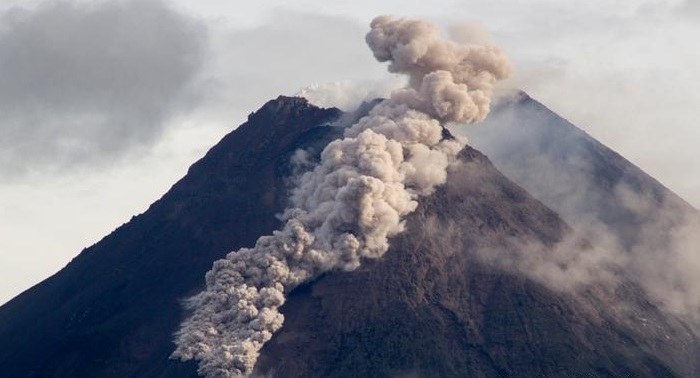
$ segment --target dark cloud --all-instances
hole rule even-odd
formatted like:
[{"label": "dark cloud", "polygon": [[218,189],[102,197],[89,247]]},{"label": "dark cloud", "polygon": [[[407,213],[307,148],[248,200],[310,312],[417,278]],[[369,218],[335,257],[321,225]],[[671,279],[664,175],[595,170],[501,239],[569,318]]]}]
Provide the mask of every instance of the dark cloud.
[{"label": "dark cloud", "polygon": [[62,2],[46,2],[31,10],[11,9],[0,14],[0,131],[0,173],[6,179],[20,176],[32,171],[46,171],[109,161],[135,148],[146,146],[155,141],[169,118],[196,99],[195,79],[202,63],[206,42],[205,29],[201,24],[184,16],[159,1],[142,1],[131,0],[92,3]]}]

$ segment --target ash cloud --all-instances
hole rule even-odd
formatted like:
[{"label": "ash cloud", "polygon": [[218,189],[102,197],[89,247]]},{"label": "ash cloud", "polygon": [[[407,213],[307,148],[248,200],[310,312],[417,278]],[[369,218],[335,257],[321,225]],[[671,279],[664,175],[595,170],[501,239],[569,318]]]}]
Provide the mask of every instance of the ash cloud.
[{"label": "ash cloud", "polygon": [[495,47],[463,44],[442,40],[436,27],[421,21],[381,16],[373,20],[366,40],[378,61],[389,62],[389,71],[409,75],[409,85],[392,93],[388,99],[375,106],[368,115],[346,129],[344,138],[333,141],[322,152],[318,163],[295,179],[297,186],[292,190],[289,207],[283,215],[284,227],[270,235],[259,238],[254,248],[235,251],[215,263],[206,276],[206,290],[187,301],[194,314],[182,324],[176,336],[175,358],[199,360],[199,372],[209,377],[235,377],[251,374],[261,348],[283,324],[284,317],[279,311],[287,292],[329,270],[355,270],[365,258],[379,258],[387,251],[389,238],[404,231],[404,218],[416,209],[419,199],[446,181],[448,168],[464,145],[464,139],[443,137],[444,124],[480,121],[488,113],[491,93],[496,82],[508,76],[510,69],[504,54]]},{"label": "ash cloud", "polygon": [[206,32],[203,25],[181,14],[163,2],[155,0],[144,1],[127,0],[111,2],[78,2],[72,1],[44,2],[31,10],[15,8],[0,13],[0,125],[0,171],[5,178],[18,177],[34,171],[60,170],[104,162],[123,156],[135,148],[147,146],[157,140],[171,117],[194,103],[198,97],[196,75],[202,63],[206,45]]}]

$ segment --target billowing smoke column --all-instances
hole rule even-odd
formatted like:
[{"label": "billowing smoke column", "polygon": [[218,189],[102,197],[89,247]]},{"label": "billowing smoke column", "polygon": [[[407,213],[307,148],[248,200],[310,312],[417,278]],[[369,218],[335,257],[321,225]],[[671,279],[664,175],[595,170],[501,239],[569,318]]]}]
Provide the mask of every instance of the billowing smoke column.
[{"label": "billowing smoke column", "polygon": [[444,138],[442,123],[479,121],[488,113],[493,84],[508,76],[510,69],[505,56],[499,49],[487,46],[463,45],[440,39],[438,28],[425,22],[381,16],[373,20],[366,39],[377,60],[390,62],[389,71],[410,75],[409,86],[394,93],[358,122],[347,129],[344,138],[331,142],[323,151],[319,162],[309,171],[298,177],[298,185],[292,192],[289,207],[284,214],[285,226],[271,235],[261,237],[252,249],[241,249],[216,262],[206,276],[206,289],[189,301],[194,314],[183,323],[176,337],[177,348],[172,356],[185,360],[198,359],[200,373],[209,377],[238,377],[251,373],[261,348],[283,324],[284,317],[279,311],[287,293],[300,284],[330,270],[353,270],[359,266],[363,258],[379,258],[389,249],[388,239],[404,231],[404,217],[416,209],[418,197],[429,194],[445,181],[447,168],[464,144],[461,140]]}]

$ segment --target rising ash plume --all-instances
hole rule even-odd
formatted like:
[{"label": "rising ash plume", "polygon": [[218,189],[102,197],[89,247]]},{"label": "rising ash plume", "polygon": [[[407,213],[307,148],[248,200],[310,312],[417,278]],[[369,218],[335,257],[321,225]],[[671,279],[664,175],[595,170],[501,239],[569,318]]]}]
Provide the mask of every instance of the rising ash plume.
[{"label": "rising ash plume", "polygon": [[329,270],[353,270],[360,266],[362,259],[381,257],[389,248],[388,239],[404,231],[404,218],[416,209],[417,201],[445,182],[448,168],[464,145],[463,139],[443,138],[443,126],[453,123],[477,122],[483,119],[489,110],[493,85],[509,75],[510,67],[502,51],[492,46],[463,44],[441,39],[437,26],[421,21],[380,16],[373,20],[366,40],[378,61],[389,62],[389,71],[408,75],[409,85],[395,92],[358,122],[345,130],[344,138],[331,142],[321,154],[320,160],[313,168],[299,176],[283,218],[283,228],[259,239],[254,247],[228,253],[226,258],[216,261],[206,276],[206,290],[187,301],[193,313],[176,334],[176,349],[172,356],[184,360],[199,359],[199,373],[208,377],[240,377],[252,372],[261,348],[283,324],[284,316],[278,311],[291,289]]}]

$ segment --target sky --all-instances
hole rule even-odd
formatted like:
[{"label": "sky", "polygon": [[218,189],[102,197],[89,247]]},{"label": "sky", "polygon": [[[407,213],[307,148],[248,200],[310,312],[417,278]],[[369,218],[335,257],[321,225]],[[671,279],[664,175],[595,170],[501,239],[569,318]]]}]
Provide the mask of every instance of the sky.
[{"label": "sky", "polygon": [[4,0],[0,5],[0,304],[63,268],[78,253],[147,208],[185,174],[189,166],[266,101],[283,94],[313,93],[326,105],[366,93],[380,94],[397,83],[383,65],[375,62],[363,40],[370,20],[380,14],[423,18],[445,27],[459,23],[483,31],[484,37],[505,50],[514,66],[514,75],[505,86],[522,89],[633,162],[694,205],[700,207],[699,93],[695,87],[700,80],[700,2],[677,0],[592,0],[583,5],[564,0],[418,1],[260,1],[242,5],[231,1],[82,0]]}]

